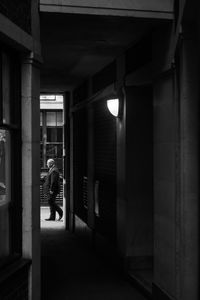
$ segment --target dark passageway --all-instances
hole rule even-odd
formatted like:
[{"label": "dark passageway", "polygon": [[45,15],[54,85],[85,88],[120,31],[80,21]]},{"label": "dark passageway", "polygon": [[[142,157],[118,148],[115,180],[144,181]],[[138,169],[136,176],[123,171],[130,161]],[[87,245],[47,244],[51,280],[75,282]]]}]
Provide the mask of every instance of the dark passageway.
[{"label": "dark passageway", "polygon": [[[0,0],[0,300],[143,300],[147,297],[153,300],[200,300],[199,282],[200,234],[199,218],[200,208],[200,90],[199,85],[200,63],[200,0],[51,0]],[[45,176],[49,179],[44,189]],[[56,176],[56,185],[53,179],[53,172]],[[62,211],[55,204],[56,200]]]},{"label": "dark passageway", "polygon": [[105,263],[101,257],[97,256],[87,244],[80,240],[77,236],[58,228],[53,229],[49,228],[43,228],[41,233],[42,239],[42,259],[41,263],[42,273],[42,300],[55,300],[60,299],[65,300],[115,300],[145,300],[145,298],[136,291],[132,285],[128,282],[118,273]]}]

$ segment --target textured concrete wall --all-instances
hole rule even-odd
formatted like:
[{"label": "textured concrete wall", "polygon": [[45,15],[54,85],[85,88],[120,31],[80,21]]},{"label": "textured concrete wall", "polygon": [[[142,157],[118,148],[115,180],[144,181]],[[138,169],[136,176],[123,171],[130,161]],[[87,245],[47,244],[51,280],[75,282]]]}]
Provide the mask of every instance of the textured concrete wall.
[{"label": "textured concrete wall", "polygon": [[[198,47],[197,36],[193,24],[187,23],[183,28],[183,37],[180,50],[180,69],[177,63],[177,71],[180,76],[180,81],[174,81],[175,77],[172,71],[167,73],[156,82],[154,91],[154,234],[155,245],[154,252],[154,283],[165,293],[175,299],[182,300],[199,299],[198,288],[199,275],[198,271],[199,265],[199,103],[199,88]],[[176,84],[180,84],[180,97],[177,96]]]},{"label": "textured concrete wall", "polygon": [[181,222],[180,226],[181,230],[180,243],[181,248],[180,249],[180,299],[183,300],[193,299],[195,300],[199,299],[199,216],[199,64],[199,53],[198,46],[193,27],[188,24],[186,27],[184,26],[183,40],[181,52],[181,84],[180,82],[181,98],[181,205],[180,210]]}]

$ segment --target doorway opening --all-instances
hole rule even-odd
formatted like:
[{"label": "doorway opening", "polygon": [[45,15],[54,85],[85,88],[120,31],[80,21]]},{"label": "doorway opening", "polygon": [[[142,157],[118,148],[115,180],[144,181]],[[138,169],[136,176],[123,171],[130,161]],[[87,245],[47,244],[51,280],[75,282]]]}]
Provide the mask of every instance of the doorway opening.
[{"label": "doorway opening", "polygon": [[[56,202],[63,210],[63,144],[63,126],[64,122],[63,117],[63,94],[41,94],[40,97],[40,201],[41,223],[41,228],[59,228],[64,227],[64,222],[46,221],[50,216],[50,210],[47,197],[44,191],[44,184],[45,178],[48,172],[47,161],[52,158],[55,162],[55,164],[59,171],[59,182],[60,188],[59,192],[56,197]],[[56,211],[56,220],[58,220],[58,216]]]}]

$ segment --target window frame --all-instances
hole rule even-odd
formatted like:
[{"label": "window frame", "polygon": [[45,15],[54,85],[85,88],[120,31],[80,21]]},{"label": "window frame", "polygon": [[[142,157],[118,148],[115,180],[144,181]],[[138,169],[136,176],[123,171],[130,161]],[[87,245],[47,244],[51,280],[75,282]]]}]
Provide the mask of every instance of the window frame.
[{"label": "window frame", "polygon": [[[42,145],[42,152],[43,154],[41,159],[42,161],[41,169],[47,169],[46,165],[47,157],[47,145],[59,145],[63,146],[63,125],[61,126],[57,126],[57,113],[60,112],[62,113],[62,120],[63,118],[63,110],[61,109],[42,109],[41,108],[40,113],[42,113],[42,121],[40,125],[40,128],[42,128],[42,140],[40,140],[40,145]],[[62,140],[61,142],[53,141],[47,141],[47,128],[53,129],[54,128],[62,128]],[[55,112],[56,114],[56,126],[47,126],[47,113],[49,112]],[[59,157],[55,157],[58,159],[60,159],[61,158]],[[62,157],[61,157],[62,160],[64,158]]]},{"label": "window frame", "polygon": [[[9,153],[10,157],[9,161],[10,199],[4,203],[8,206],[8,212],[9,226],[8,230],[9,250],[7,254],[0,258],[0,267],[8,264],[14,260],[19,259],[22,255],[22,191],[21,150],[21,62],[20,55],[16,52],[5,46],[0,43],[0,129],[9,132],[10,140],[10,146]],[[4,88],[3,83],[4,78],[3,69],[3,58],[8,60],[7,68],[8,74],[9,104],[8,102],[9,110],[8,122],[3,121],[4,115],[4,97],[3,92]],[[0,241],[1,243],[1,236]]]}]

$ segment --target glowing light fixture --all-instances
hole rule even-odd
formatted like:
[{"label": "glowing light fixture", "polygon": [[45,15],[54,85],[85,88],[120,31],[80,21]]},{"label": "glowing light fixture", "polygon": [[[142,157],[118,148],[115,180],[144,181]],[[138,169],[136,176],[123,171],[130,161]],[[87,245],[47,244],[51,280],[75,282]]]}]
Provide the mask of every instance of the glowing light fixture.
[{"label": "glowing light fixture", "polygon": [[107,100],[107,105],[108,109],[113,116],[118,117],[119,115],[119,99],[117,98],[113,99],[111,99]]}]

